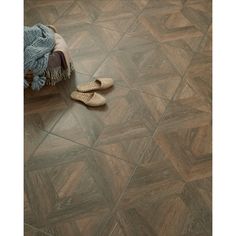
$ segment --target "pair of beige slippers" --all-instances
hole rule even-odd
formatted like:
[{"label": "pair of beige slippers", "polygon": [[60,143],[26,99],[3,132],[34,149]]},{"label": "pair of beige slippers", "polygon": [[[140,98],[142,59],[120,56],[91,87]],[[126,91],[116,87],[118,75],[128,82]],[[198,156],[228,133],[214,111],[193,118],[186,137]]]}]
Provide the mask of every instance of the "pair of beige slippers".
[{"label": "pair of beige slippers", "polygon": [[111,78],[96,78],[96,80],[77,86],[77,91],[73,91],[71,94],[71,98],[74,100],[79,101],[85,104],[85,105],[95,107],[104,105],[106,103],[106,99],[101,95],[93,91],[99,90],[103,90],[111,87],[112,85],[113,87],[113,79]]}]

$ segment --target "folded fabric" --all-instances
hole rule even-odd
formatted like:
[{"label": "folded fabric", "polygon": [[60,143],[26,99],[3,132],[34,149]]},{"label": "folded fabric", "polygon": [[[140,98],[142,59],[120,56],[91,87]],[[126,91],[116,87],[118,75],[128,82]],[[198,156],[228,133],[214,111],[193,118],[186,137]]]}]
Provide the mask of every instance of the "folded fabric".
[{"label": "folded fabric", "polygon": [[[43,87],[46,81],[46,76],[45,78],[44,73],[47,67],[48,63],[49,56],[55,45],[54,33],[52,29],[42,24],[37,24],[31,27],[25,26],[24,29],[24,72],[27,73],[30,69],[34,76],[31,88],[34,90],[38,90]],[[28,87],[30,85],[24,80],[24,87]]]},{"label": "folded fabric", "polygon": [[74,69],[73,65],[72,60],[69,53],[68,47],[62,36],[57,33],[54,34],[55,40],[55,46],[52,54],[50,54],[48,65],[47,69],[45,71],[45,75],[47,78],[46,84],[54,85],[58,82],[63,79],[69,79],[71,76],[71,74]]}]

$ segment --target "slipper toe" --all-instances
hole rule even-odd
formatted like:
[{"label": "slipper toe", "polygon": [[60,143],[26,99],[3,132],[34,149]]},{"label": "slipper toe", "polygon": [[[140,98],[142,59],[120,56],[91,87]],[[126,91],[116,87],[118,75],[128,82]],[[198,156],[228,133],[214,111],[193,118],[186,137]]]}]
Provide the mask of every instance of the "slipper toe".
[{"label": "slipper toe", "polygon": [[97,79],[91,82],[90,82],[83,84],[77,86],[77,90],[81,92],[86,92],[98,90],[103,90],[108,88],[112,86],[113,86],[113,79],[111,78],[97,78]]},{"label": "slipper toe", "polygon": [[100,88],[101,89],[106,89],[112,86],[113,86],[113,79],[111,78],[99,78],[95,80],[98,81],[99,81],[101,85]]},{"label": "slipper toe", "polygon": [[106,103],[106,99],[101,95],[97,93],[84,93],[76,91],[73,91],[71,94],[71,98],[74,100],[82,102],[86,105],[95,107],[97,106],[101,106],[105,104]]}]

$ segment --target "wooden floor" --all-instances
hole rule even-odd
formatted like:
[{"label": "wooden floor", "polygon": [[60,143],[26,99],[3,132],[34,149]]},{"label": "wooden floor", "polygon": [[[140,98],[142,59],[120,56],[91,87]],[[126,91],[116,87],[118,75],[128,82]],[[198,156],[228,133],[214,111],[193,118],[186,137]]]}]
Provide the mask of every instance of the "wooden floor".
[{"label": "wooden floor", "polygon": [[[59,83],[56,87],[45,87],[39,93],[25,90],[25,236],[196,236],[211,236],[211,212],[212,208],[211,185],[212,166],[211,149],[211,87],[211,62],[212,51],[211,0],[25,0],[25,25],[32,25],[39,22],[46,24],[54,24],[68,43],[75,64],[76,72],[71,80]],[[69,95],[74,89],[76,84],[93,79],[93,76],[111,76],[115,81],[115,87],[102,93],[107,99],[107,105],[102,108],[87,108],[79,103],[71,101]]]}]

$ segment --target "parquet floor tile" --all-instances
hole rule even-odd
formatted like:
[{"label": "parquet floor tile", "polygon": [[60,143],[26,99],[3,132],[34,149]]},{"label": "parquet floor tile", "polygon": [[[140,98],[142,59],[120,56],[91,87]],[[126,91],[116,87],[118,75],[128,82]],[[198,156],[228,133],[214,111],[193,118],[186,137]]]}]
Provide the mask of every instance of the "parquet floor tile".
[{"label": "parquet floor tile", "polygon": [[[131,207],[124,206],[119,208],[112,219],[110,221],[107,228],[111,228],[103,235],[113,235],[111,236],[119,235],[123,236],[124,235],[138,236],[147,235],[153,236],[160,235],[166,235],[171,236],[180,235],[187,236],[202,235],[207,236],[211,235],[211,231],[205,228],[206,223],[202,221],[202,220],[194,211],[190,210],[184,201],[181,197],[181,194],[174,194],[161,198],[154,199],[148,195],[147,197],[137,200],[137,203]],[[201,214],[205,214],[207,219],[207,211]]]},{"label": "parquet floor tile", "polygon": [[[167,104],[166,100],[146,94],[116,86],[110,91],[104,92],[107,99],[107,105],[104,107],[96,109],[91,108],[89,109],[75,102],[71,106],[53,128],[52,133],[73,141],[92,147],[110,154],[132,162],[138,161],[142,153],[144,147],[153,133],[161,116],[164,111]],[[132,154],[136,152],[136,156]]]},{"label": "parquet floor tile", "polygon": [[110,55],[99,68],[95,73],[95,76],[105,76],[103,75],[111,76],[115,80],[117,85],[133,88],[137,89],[152,95],[161,97],[166,99],[170,99],[173,95],[181,79],[180,75],[177,71],[169,61],[165,55],[160,45],[155,43],[151,43],[140,46],[130,47],[129,49],[119,50],[114,50]]},{"label": "parquet floor tile", "polygon": [[61,24],[59,22],[55,24],[58,30],[65,39],[69,47],[70,52],[74,62],[75,69],[79,72],[87,74],[93,74],[97,68],[100,63],[104,60],[106,55],[117,43],[121,37],[120,33],[116,31],[104,28],[91,24],[86,23],[82,24],[78,24],[76,25],[68,23],[69,24]]},{"label": "parquet floor tile", "polygon": [[[26,206],[27,212],[25,219],[26,223],[33,225],[35,227],[51,227],[60,230],[61,226],[65,225],[65,229],[60,233],[65,232],[68,221],[72,221],[71,225],[77,225],[78,229],[87,232],[91,232],[95,230],[103,220],[107,217],[126,185],[134,169],[134,167],[121,160],[99,152],[90,150],[85,147],[52,135],[49,135],[26,164],[25,184],[26,194],[25,200],[28,202]],[[90,235],[85,233],[82,235]]]},{"label": "parquet floor tile", "polygon": [[212,66],[211,35],[211,26],[205,38],[200,46],[200,50],[199,51],[193,58],[192,62],[189,67],[185,75],[185,78],[193,89],[200,95],[198,96],[203,96],[208,103],[211,104],[212,102]]},{"label": "parquet floor tile", "polygon": [[25,1],[24,16],[24,24],[30,26],[31,26],[39,22],[47,25],[48,24],[53,24],[59,17],[63,15],[64,11],[73,3],[73,0],[56,0],[52,1],[42,0],[37,0],[31,1],[33,0],[27,0],[29,1]]},{"label": "parquet floor tile", "polygon": [[67,107],[67,105],[64,100],[58,89],[55,86],[53,89],[49,86],[46,86],[45,89],[35,93],[31,90],[29,89],[25,92],[24,113],[26,117],[27,115],[27,122],[25,122],[25,126],[30,125],[29,123],[31,122],[35,124],[39,128],[43,130],[50,131],[50,130],[63,113]]},{"label": "parquet floor tile", "polygon": [[85,1],[79,0],[81,1],[73,1],[69,8],[68,7],[62,17],[59,18],[56,22],[57,25],[68,27],[69,26],[81,24],[86,23],[91,23],[96,19],[98,14],[99,14],[99,10],[94,7],[89,1],[83,0]]},{"label": "parquet floor tile", "polygon": [[168,40],[175,36],[179,37],[190,36],[191,33],[196,35],[200,35],[197,31],[205,32],[211,22],[211,10],[212,4],[211,0],[189,0],[185,1],[179,0],[151,0],[148,4],[146,9],[147,13],[150,17],[154,17],[156,12],[157,21],[153,21],[158,24],[154,24],[157,28],[156,34],[159,39]]},{"label": "parquet floor tile", "polygon": [[128,1],[124,0],[112,0],[108,1],[104,0],[105,1],[93,1],[95,2],[92,4],[96,4],[101,9],[101,13],[95,21],[94,23],[101,26],[114,30],[120,31],[121,32],[125,32],[131,25],[135,19],[135,16],[140,13],[148,2],[147,0],[138,1],[136,0],[132,0]]},{"label": "parquet floor tile", "polygon": [[117,49],[129,50],[129,48],[137,46],[141,47],[142,45],[154,42],[155,41],[156,41],[154,37],[152,35],[142,24],[138,18],[131,26],[126,33],[122,38],[116,48]]},{"label": "parquet floor tile", "polygon": [[194,235],[211,235],[211,165],[211,132],[211,112],[210,107],[204,98],[199,96],[184,79],[180,85],[173,100],[168,106],[164,114],[152,139],[146,147],[141,161],[132,178],[122,199],[113,216],[107,225],[104,235]]},{"label": "parquet floor tile", "polygon": [[52,235],[48,234],[45,232],[29,226],[28,225],[24,225],[24,236],[50,236]]},{"label": "parquet floor tile", "polygon": [[[191,171],[193,171],[198,179],[194,180],[190,178],[182,177],[182,174],[171,158],[169,152],[166,152],[163,147],[156,144],[156,140],[154,138],[146,150],[141,166],[140,164],[135,172],[119,205],[108,223],[103,235],[174,235],[211,235],[211,179],[203,173],[205,168],[200,169],[193,165],[200,165],[200,162],[208,161],[206,155],[204,161],[203,154],[208,152],[207,148],[203,151],[197,143],[194,152],[200,154],[195,163],[192,163]],[[195,143],[199,142],[199,133],[195,139]],[[187,151],[189,147],[182,147],[182,149]],[[178,160],[180,166],[184,163]],[[198,169],[198,176],[196,171]]]},{"label": "parquet floor tile", "polygon": [[[159,122],[159,126],[154,134],[153,138],[157,145],[157,147],[152,149],[157,150],[158,156],[164,157],[171,161],[175,168],[185,181],[190,181],[208,177],[212,175],[211,170],[212,165],[211,152],[212,154],[211,146],[212,140],[211,133],[212,135],[211,124],[211,107],[203,97],[199,97],[198,94],[193,91],[186,81],[181,84],[181,89],[179,89],[173,101],[169,105],[164,114],[163,119]],[[153,157],[148,157],[147,160],[156,159]]]},{"label": "parquet floor tile", "polygon": [[[24,207],[25,235],[30,236],[158,236],[208,236],[212,235],[212,101],[212,0],[48,0],[24,0],[25,25],[32,25],[39,22],[46,24],[54,24],[69,46],[76,70],[70,80],[62,81],[54,87],[47,86],[38,92],[33,92],[27,89],[24,95],[24,158],[25,184]],[[70,99],[70,94],[79,84],[90,81],[99,76],[112,77],[115,83],[113,87],[104,91],[98,91],[107,99],[107,105],[97,108],[90,108]]]},{"label": "parquet floor tile", "polygon": [[46,136],[48,134],[40,129],[39,129],[37,125],[35,125],[34,121],[32,121],[29,117],[25,116],[24,117],[24,156],[25,160],[27,160],[31,157],[30,156]]}]

